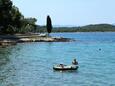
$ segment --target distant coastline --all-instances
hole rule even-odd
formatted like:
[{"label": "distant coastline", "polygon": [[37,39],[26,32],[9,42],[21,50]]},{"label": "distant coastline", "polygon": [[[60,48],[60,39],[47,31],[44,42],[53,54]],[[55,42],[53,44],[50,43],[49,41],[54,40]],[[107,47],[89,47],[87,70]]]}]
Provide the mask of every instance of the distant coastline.
[{"label": "distant coastline", "polygon": [[[115,25],[109,24],[90,24],[92,25],[80,26],[76,27],[78,26],[73,27],[75,26],[71,27],[73,26],[67,27],[69,26],[65,27],[67,26],[61,26],[63,27],[59,26],[60,27],[56,26],[56,28],[54,25],[54,29],[53,27],[52,32],[115,32]],[[37,32],[46,32],[46,27],[44,26],[38,26],[37,29],[36,33]]]},{"label": "distant coastline", "polygon": [[[6,34],[1,34],[0,37],[0,46],[9,45],[14,45],[18,43],[29,42],[67,42],[74,41],[74,39],[65,38],[61,37],[51,37],[46,35],[48,34],[45,34],[47,31],[45,26],[37,26],[36,31],[34,33],[32,32],[21,34],[17,33],[12,35]],[[60,33],[67,32],[115,32],[115,27],[114,25],[106,24],[98,24],[94,25],[89,25],[78,27],[54,27],[52,30],[53,33],[58,33],[62,32]]]}]

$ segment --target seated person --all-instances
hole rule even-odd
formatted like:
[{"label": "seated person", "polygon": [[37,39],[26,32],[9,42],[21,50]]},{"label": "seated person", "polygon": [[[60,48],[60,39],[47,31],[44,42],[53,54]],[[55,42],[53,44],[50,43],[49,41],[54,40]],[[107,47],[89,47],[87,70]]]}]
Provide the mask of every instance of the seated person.
[{"label": "seated person", "polygon": [[75,58],[72,62],[73,65],[78,65],[78,63]]},{"label": "seated person", "polygon": [[60,65],[63,69],[64,65],[65,64],[60,64],[59,67]]}]

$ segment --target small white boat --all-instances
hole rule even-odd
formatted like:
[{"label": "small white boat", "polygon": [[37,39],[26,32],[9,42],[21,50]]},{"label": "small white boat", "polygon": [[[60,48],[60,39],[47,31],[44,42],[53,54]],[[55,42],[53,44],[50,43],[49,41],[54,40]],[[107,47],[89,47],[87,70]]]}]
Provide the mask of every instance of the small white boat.
[{"label": "small white boat", "polygon": [[77,70],[78,69],[78,65],[66,65],[61,64],[57,65],[54,65],[53,68],[55,70]]}]

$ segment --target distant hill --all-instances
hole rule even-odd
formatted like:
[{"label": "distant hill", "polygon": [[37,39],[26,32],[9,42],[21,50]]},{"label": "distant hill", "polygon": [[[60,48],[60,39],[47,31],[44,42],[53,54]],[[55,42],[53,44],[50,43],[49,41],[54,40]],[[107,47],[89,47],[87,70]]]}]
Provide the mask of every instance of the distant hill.
[{"label": "distant hill", "polygon": [[[75,27],[55,27],[53,28],[53,32],[104,32],[111,31],[115,31],[115,25],[107,24],[92,24],[90,25],[83,26]],[[38,32],[46,32],[46,27],[44,26],[40,26],[37,28]]]},{"label": "distant hill", "polygon": [[115,31],[115,26],[110,24],[95,24],[93,25],[89,25],[77,27],[60,27],[54,28],[54,30],[52,31],[57,32],[94,32],[99,31],[100,32],[111,31]]},{"label": "distant hill", "polygon": [[110,24],[97,24],[93,25],[89,25],[80,27],[79,31],[99,31],[103,32],[108,31],[115,31],[115,26]]}]

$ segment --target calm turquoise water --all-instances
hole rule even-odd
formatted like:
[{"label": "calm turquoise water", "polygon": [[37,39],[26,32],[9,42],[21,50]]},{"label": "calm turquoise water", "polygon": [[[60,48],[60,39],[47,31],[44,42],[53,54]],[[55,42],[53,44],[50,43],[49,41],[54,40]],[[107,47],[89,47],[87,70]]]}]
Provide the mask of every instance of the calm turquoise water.
[{"label": "calm turquoise water", "polygon": [[[47,43],[43,42],[39,43],[27,43],[17,44],[16,46],[12,46],[5,48],[0,48],[0,86],[115,86],[115,33],[113,32],[100,33],[96,32],[98,33],[65,33],[51,34],[54,36],[60,36],[72,38],[76,39],[76,41],[74,42],[55,42],[51,43],[51,42]],[[59,63],[70,64],[73,59],[74,58],[78,58],[77,59],[79,63],[79,69],[76,71],[57,72],[52,70],[52,66]]]}]

